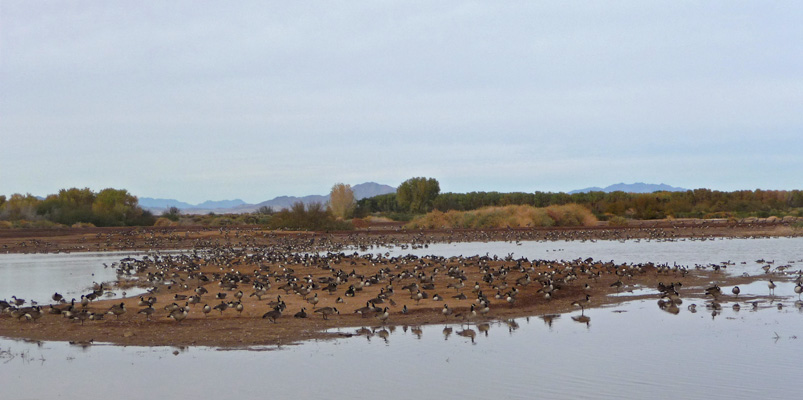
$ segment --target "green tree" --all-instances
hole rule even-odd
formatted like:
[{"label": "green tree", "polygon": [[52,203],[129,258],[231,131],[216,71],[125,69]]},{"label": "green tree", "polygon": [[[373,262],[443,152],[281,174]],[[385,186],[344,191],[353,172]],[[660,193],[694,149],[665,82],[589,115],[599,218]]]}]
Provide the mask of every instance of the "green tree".
[{"label": "green tree", "polygon": [[337,183],[332,188],[330,192],[330,199],[328,203],[328,208],[336,218],[340,218],[344,219],[352,215],[356,204],[353,191],[350,185],[341,183]]},{"label": "green tree", "polygon": [[432,209],[434,200],[440,192],[439,182],[433,178],[416,177],[407,180],[401,184],[397,190],[397,201],[400,207],[414,213],[423,213]]},{"label": "green tree", "polygon": [[0,208],[0,219],[11,220],[20,220],[24,219],[28,220],[32,220],[36,219],[36,211],[39,204],[40,200],[30,194],[23,195],[21,194],[14,194],[4,202]]},{"label": "green tree", "polygon": [[143,211],[138,205],[138,199],[123,189],[120,190],[109,188],[103,190],[98,193],[92,206],[92,210],[98,219],[101,225],[110,226],[119,226],[132,224],[134,220],[138,219],[142,216]]}]

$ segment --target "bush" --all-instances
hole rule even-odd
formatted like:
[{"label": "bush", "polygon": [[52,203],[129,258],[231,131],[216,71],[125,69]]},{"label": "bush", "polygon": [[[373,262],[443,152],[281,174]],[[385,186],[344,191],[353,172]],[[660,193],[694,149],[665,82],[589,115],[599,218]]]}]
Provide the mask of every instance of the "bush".
[{"label": "bush", "polygon": [[502,207],[488,207],[472,211],[449,211],[445,213],[436,210],[425,215],[416,218],[405,226],[412,229],[434,229],[467,228],[479,229],[502,228],[546,227],[551,226],[592,226],[597,223],[597,219],[587,208],[574,204],[560,205],[543,208],[538,208],[526,205],[514,205]]}]

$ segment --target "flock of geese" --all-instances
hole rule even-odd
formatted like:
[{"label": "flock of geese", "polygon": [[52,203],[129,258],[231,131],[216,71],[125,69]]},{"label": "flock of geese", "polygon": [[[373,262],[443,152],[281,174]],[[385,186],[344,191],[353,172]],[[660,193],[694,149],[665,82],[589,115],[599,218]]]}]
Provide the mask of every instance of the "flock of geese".
[{"label": "flock of geese", "polygon": [[[453,257],[346,253],[327,236],[315,238],[307,236],[276,238],[272,246],[260,246],[238,234],[234,237],[247,241],[246,247],[207,243],[204,249],[175,253],[154,253],[138,258],[127,257],[113,264],[121,281],[136,280],[149,289],[138,299],[124,299],[118,302],[97,302],[105,290],[101,283],[77,299],[66,300],[59,292],[52,295],[53,303],[44,306],[12,296],[11,300],[0,300],[0,314],[22,321],[36,322],[49,313],[84,325],[88,321],[101,321],[113,315],[115,320],[157,321],[168,319],[180,324],[189,319],[259,317],[275,325],[289,316],[300,321],[316,316],[323,320],[346,313],[353,318],[373,318],[381,326],[391,322],[395,315],[440,314],[438,322],[455,321],[481,323],[500,316],[492,310],[509,310],[518,306],[533,306],[554,301],[564,302],[581,310],[575,321],[589,323],[584,310],[592,305],[593,287],[599,287],[598,292],[619,291],[642,276],[671,276],[680,280],[669,284],[659,283],[659,308],[676,315],[682,302],[680,290],[688,269],[679,265],[623,264],[587,259],[553,261],[491,256]],[[709,303],[715,312],[722,289],[715,285],[704,290],[713,300]],[[377,243],[356,238],[357,247],[371,248]],[[794,293],[803,294],[803,280],[798,278]],[[777,284],[768,280],[769,295],[773,295]],[[472,331],[467,327],[456,334],[469,337]],[[419,237],[416,242],[425,247],[427,237]],[[732,288],[732,295],[739,297],[739,286]],[[691,304],[688,311],[695,311],[697,305]]]}]

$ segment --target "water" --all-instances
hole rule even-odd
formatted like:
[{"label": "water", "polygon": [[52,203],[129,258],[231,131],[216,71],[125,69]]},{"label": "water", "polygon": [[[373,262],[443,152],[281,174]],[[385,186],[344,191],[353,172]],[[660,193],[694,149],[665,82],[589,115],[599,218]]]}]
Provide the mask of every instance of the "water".
[{"label": "water", "polygon": [[[782,283],[776,290],[785,307],[780,310],[766,301],[755,311],[745,303],[737,313],[728,302],[714,317],[702,299],[685,299],[677,316],[659,310],[655,300],[632,301],[607,307],[584,310],[589,322],[575,321],[580,312],[560,315],[550,322],[536,316],[491,324],[487,336],[474,326],[475,340],[456,334],[467,326],[452,325],[453,333],[445,339],[442,326],[422,326],[420,339],[412,330],[398,327],[384,340],[378,335],[329,341],[315,341],[268,351],[222,351],[206,348],[92,346],[88,348],[53,342],[38,344],[0,338],[0,383],[4,398],[74,398],[105,393],[121,399],[155,396],[227,399],[235,397],[313,398],[477,398],[636,399],[651,398],[725,399],[790,398],[797,395],[798,362],[803,356],[803,315],[794,305],[790,284]],[[729,274],[764,274],[755,259],[775,260],[775,266],[793,261],[791,270],[799,270],[803,239],[720,240],[700,242],[609,242],[489,243],[431,245],[414,253],[443,255],[498,254],[554,259],[592,258],[622,262],[661,262],[705,265],[730,260]],[[743,293],[767,294],[764,281],[741,286]],[[87,382],[73,385],[45,384],[49,378],[62,382]],[[687,304],[698,303],[697,314],[687,311]],[[25,288],[17,287],[20,293],[30,292]]]},{"label": "water", "polygon": [[[62,294],[66,300],[77,298],[91,290],[95,283],[113,282],[117,280],[115,268],[106,266],[130,256],[135,257],[144,255],[144,252],[88,252],[84,253],[34,254],[0,254],[0,299],[9,299],[13,296],[18,296],[29,301],[34,300],[41,304],[53,303],[51,297],[55,292]],[[126,290],[128,297],[145,291],[134,288]],[[109,290],[108,296],[120,296],[123,290]]]}]

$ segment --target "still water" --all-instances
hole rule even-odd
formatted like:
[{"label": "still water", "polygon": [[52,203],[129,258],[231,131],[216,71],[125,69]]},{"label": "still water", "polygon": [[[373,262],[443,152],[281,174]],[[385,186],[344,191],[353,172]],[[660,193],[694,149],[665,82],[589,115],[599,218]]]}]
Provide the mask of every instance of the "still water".
[{"label": "still water", "polygon": [[[714,316],[701,299],[685,299],[678,316],[660,311],[654,300],[632,301],[605,308],[586,309],[587,321],[577,321],[580,312],[545,318],[539,316],[492,323],[488,327],[451,325],[452,334],[444,335],[444,326],[396,327],[384,338],[378,334],[331,341],[316,341],[280,348],[224,351],[197,347],[178,349],[167,347],[148,348],[95,345],[87,348],[54,342],[37,344],[0,338],[0,396],[4,399],[93,397],[103,394],[122,399],[150,397],[220,399],[239,397],[308,398],[521,398],[590,399],[613,398],[668,398],[717,399],[791,398],[798,394],[799,360],[803,359],[803,315],[795,305],[790,285],[776,288],[783,308],[763,302],[757,310],[744,303],[738,312],[727,306]],[[622,262],[674,262],[687,265],[731,262],[729,273],[757,275],[763,274],[757,259],[776,260],[774,265],[787,264],[796,272],[803,264],[803,238],[666,242],[571,242],[477,243],[430,245],[428,249],[395,252],[448,255],[495,254],[550,259],[592,258]],[[746,291],[766,294],[766,285],[762,281],[746,286]],[[477,335],[473,339],[456,334],[469,328]],[[0,258],[0,271],[15,267]],[[698,303],[697,313],[688,312],[686,305]],[[28,292],[17,284],[18,293]]]}]

